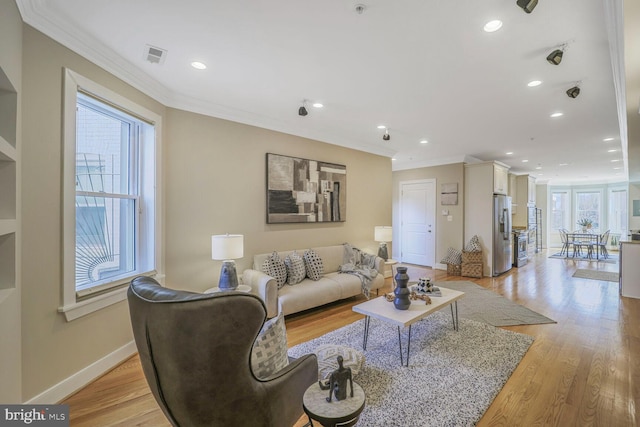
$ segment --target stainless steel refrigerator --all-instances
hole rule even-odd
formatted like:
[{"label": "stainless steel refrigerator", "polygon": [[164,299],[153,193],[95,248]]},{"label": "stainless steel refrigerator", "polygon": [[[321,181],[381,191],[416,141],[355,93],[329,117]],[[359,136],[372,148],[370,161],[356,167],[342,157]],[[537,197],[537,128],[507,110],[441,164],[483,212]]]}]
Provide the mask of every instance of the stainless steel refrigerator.
[{"label": "stainless steel refrigerator", "polygon": [[493,236],[493,277],[512,269],[512,248],[511,197],[503,195],[494,195]]}]

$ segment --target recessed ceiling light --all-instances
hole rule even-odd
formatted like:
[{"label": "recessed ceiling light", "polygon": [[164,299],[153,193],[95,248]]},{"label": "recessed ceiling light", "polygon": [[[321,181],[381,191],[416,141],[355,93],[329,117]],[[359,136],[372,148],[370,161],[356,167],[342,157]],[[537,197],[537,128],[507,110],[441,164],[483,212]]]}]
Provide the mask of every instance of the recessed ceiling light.
[{"label": "recessed ceiling light", "polygon": [[524,163],[526,163],[530,160],[525,159],[521,161]]},{"label": "recessed ceiling light", "polygon": [[321,103],[313,103],[312,106],[316,108],[323,108],[324,105]]},{"label": "recessed ceiling light", "polygon": [[563,113],[561,112],[555,112],[557,113],[553,113],[549,116],[552,118],[555,118],[563,116]]},{"label": "recessed ceiling light", "polygon": [[503,24],[501,20],[494,20],[487,22],[484,27],[484,31],[487,32],[494,32],[498,30],[502,27]]},{"label": "recessed ceiling light", "polygon": [[384,125],[378,125],[377,128],[380,129],[386,129],[386,126]]},{"label": "recessed ceiling light", "polygon": [[612,162],[618,162],[621,160],[617,159],[613,159],[613,160],[610,161]]},{"label": "recessed ceiling light", "polygon": [[536,174],[539,176],[543,176],[545,174],[541,173]]},{"label": "recessed ceiling light", "polygon": [[191,64],[192,67],[197,69],[202,70],[206,69],[208,67],[203,63],[198,61],[195,61],[191,62]]},{"label": "recessed ceiling light", "polygon": [[527,85],[529,87],[536,87],[542,84],[542,81],[538,80],[532,80],[534,81],[530,81]]},{"label": "recessed ceiling light", "polygon": [[543,169],[542,168],[541,166],[538,166],[534,169],[539,170]]},{"label": "recessed ceiling light", "polygon": [[511,152],[507,152],[504,154],[508,155],[512,155],[514,153],[510,151]]},{"label": "recessed ceiling light", "polygon": [[604,138],[603,141],[605,142],[609,142],[614,140],[614,138],[612,137],[607,137],[609,138]]},{"label": "recessed ceiling light", "polygon": [[620,167],[615,167],[612,169],[616,170],[620,170],[622,168]]},{"label": "recessed ceiling light", "polygon": [[424,139],[419,142],[422,144],[427,144],[428,142],[428,140]]},{"label": "recessed ceiling light", "polygon": [[396,161],[396,158],[393,158],[390,160],[395,161]]},{"label": "recessed ceiling light", "polygon": [[609,149],[608,152],[611,153],[612,153],[617,151],[617,149]]},{"label": "recessed ceiling light", "polygon": [[567,163],[560,163],[559,166],[566,166],[569,164]]}]

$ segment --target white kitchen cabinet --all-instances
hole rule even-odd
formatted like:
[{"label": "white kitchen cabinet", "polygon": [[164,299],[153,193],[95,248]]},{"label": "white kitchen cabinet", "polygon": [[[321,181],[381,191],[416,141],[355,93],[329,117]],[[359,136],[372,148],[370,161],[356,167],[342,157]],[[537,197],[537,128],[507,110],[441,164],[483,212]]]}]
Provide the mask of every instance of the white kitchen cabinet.
[{"label": "white kitchen cabinet", "polygon": [[619,281],[620,289],[620,293],[623,297],[640,298],[640,263],[637,261],[640,260],[640,241],[620,241],[620,255],[619,268],[620,276]]},{"label": "white kitchen cabinet", "polygon": [[516,186],[517,177],[515,174],[509,173],[508,176],[508,194],[512,199],[512,215],[516,215],[517,207],[518,209],[517,198],[517,184]]},{"label": "white kitchen cabinet", "polygon": [[494,163],[493,166],[493,194],[502,194],[507,195],[508,193],[509,178],[508,177],[508,168],[498,164]]},{"label": "white kitchen cabinet", "polygon": [[516,178],[516,186],[515,197],[512,202],[518,207],[513,212],[513,225],[519,227],[529,228],[528,207],[534,207],[536,203],[536,190],[535,177],[528,175],[518,175]]},{"label": "white kitchen cabinet", "polygon": [[528,175],[527,190],[528,197],[527,204],[530,206],[535,206],[536,204],[536,180],[534,176]]}]

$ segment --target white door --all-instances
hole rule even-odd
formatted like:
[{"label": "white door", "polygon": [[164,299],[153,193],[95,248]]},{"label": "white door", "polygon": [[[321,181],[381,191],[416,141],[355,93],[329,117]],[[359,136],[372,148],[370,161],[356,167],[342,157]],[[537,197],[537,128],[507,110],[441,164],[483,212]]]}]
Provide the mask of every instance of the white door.
[{"label": "white door", "polygon": [[400,258],[402,262],[424,266],[435,266],[435,260],[435,180],[400,182],[400,239],[401,254]]}]

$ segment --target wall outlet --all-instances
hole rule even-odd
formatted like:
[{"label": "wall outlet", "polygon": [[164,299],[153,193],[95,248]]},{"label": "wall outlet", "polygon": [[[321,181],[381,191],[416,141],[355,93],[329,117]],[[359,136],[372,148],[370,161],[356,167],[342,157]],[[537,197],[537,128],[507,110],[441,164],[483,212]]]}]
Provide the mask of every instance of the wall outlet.
[{"label": "wall outlet", "polygon": [[445,210],[447,209],[443,210],[442,211],[442,215],[445,216],[449,215],[449,210]]},{"label": "wall outlet", "polygon": [[451,222],[452,220],[453,222],[453,217],[452,215],[448,215],[447,217],[447,221]]}]

